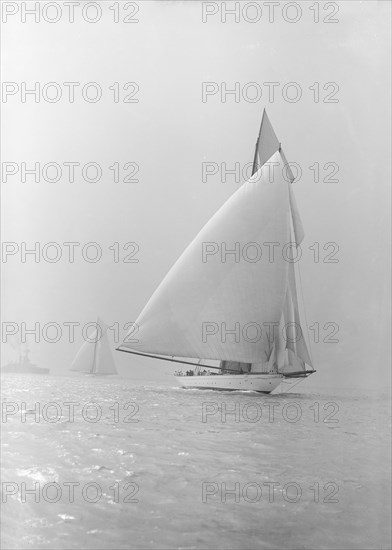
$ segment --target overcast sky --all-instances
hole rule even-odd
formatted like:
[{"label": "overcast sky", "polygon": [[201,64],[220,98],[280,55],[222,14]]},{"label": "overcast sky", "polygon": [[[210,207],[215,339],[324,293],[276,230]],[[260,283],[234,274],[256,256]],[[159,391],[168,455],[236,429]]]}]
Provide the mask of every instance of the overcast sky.
[{"label": "overcast sky", "polygon": [[[303,175],[293,186],[305,231],[301,269],[308,324],[320,323],[320,342],[311,344],[317,374],[312,377],[312,386],[338,386],[386,387],[389,375],[389,322],[390,86],[390,2],[339,2],[336,15],[320,1],[320,21],[316,24],[311,2],[301,3],[302,13],[296,23],[285,20],[297,16],[281,3],[270,23],[265,5],[260,20],[251,24],[255,8],[222,22],[221,3],[209,3],[212,14],[202,21],[203,2],[140,2],[135,24],[120,21],[132,11],[119,3],[119,23],[114,23],[113,3],[101,1],[102,17],[97,23],[87,22],[76,8],[73,24],[64,6],[59,22],[49,24],[42,16],[55,18],[55,12],[44,12],[37,24],[28,14],[23,24],[21,11],[9,16],[3,27],[3,81],[18,84],[3,100],[3,131],[2,162],[16,162],[19,172],[3,182],[3,241],[19,243],[17,252],[3,260],[3,321],[27,324],[57,322],[64,330],[58,343],[28,341],[33,362],[64,375],[82,341],[81,329],[75,328],[75,343],[69,343],[66,322],[88,323],[100,315],[108,325],[119,324],[121,338],[125,322],[134,321],[164,275],[201,227],[242,182],[229,175],[225,184],[219,174],[202,182],[202,162],[226,163],[228,168],[250,162],[264,106],[289,160],[301,164]],[[163,379],[172,365],[115,353],[116,362],[123,376]],[[21,182],[21,162],[28,164],[55,162],[64,168],[60,182],[35,181],[31,175]],[[95,183],[83,180],[80,167],[75,168],[75,181],[70,183],[65,162],[100,163],[103,178]],[[138,164],[138,182],[114,182],[112,165]],[[237,81],[242,92],[246,83],[256,83],[263,94],[258,101],[251,101],[256,87],[247,87],[237,102],[232,94],[221,102],[222,82],[232,89]],[[112,244],[120,244],[120,261],[133,250],[122,251],[124,243],[137,242],[139,263],[114,262]],[[94,241],[102,248],[102,260],[89,264],[80,253],[84,244]],[[80,91],[87,82],[96,82],[102,90],[102,99],[94,103],[84,100]],[[337,182],[315,182],[313,165],[319,163],[321,180],[333,171],[323,169],[327,162],[338,165]],[[59,243],[63,256],[56,264],[45,260],[42,247],[52,241]],[[42,245],[39,263],[31,255],[22,263],[21,241],[32,247],[36,241]],[[338,243],[337,263],[323,263],[325,242]],[[329,333],[323,328],[327,321],[338,324],[338,343],[321,342]],[[22,82],[30,89],[38,81],[42,90],[36,103],[30,94],[23,103]],[[47,82],[57,82],[64,96],[57,102],[46,101],[57,89],[42,89]],[[202,100],[202,82],[215,82],[219,92]],[[128,82],[138,83],[137,104],[122,101],[136,88],[121,89]],[[74,263],[70,263],[64,242],[78,242]],[[66,82],[79,82],[73,103],[68,102]],[[310,246],[320,242],[321,261],[316,263]],[[296,102],[283,97],[300,89],[302,94]],[[271,102],[267,82],[278,82]],[[112,100],[119,82],[119,103]],[[3,363],[12,355],[6,348]],[[337,23],[322,22],[328,16]],[[297,87],[285,88],[292,81]],[[86,17],[94,17],[93,8]]]}]

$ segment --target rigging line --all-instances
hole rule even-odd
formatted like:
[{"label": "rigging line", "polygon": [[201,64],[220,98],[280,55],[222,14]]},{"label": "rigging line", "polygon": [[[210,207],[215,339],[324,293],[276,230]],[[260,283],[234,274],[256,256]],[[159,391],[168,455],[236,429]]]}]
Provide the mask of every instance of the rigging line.
[{"label": "rigging line", "polygon": [[98,340],[96,340],[94,344],[94,350],[92,367],[91,368],[90,373],[93,374],[97,372],[97,352]]},{"label": "rigging line", "polygon": [[297,382],[290,387],[287,392],[288,393],[298,384],[304,381],[307,378],[300,378]]},{"label": "rigging line", "polygon": [[[302,280],[301,275],[300,266],[298,262],[298,270],[301,295],[305,320],[306,326],[309,345],[309,354],[313,364],[314,360],[311,341],[310,336],[308,322],[306,312],[305,302],[304,297]],[[314,364],[313,366],[312,364],[313,368],[314,370]]]},{"label": "rigging line", "polygon": [[[116,351],[119,351],[135,355],[154,358],[160,360],[168,361],[178,363],[189,365],[193,365],[197,367],[201,366],[205,367],[219,370],[223,370],[221,367],[200,363],[200,358],[198,363],[187,361],[175,359],[168,356],[163,356],[145,353],[139,352],[134,351],[129,349],[125,349],[120,347],[116,348]],[[238,373],[238,371],[236,370],[224,368],[225,372],[233,372]],[[247,374],[252,374],[251,372]]]}]

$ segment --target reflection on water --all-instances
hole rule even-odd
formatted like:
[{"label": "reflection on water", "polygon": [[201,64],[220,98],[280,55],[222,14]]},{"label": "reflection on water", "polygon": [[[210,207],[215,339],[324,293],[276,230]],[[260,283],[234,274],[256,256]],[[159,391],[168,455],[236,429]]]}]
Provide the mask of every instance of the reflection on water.
[{"label": "reflection on water", "polygon": [[111,378],[6,376],[3,380],[3,526],[3,548],[108,549],[154,549],[389,548],[389,516],[388,399],[375,394],[342,393],[334,395],[295,393],[272,395],[187,390],[150,383],[134,385],[130,379]]}]

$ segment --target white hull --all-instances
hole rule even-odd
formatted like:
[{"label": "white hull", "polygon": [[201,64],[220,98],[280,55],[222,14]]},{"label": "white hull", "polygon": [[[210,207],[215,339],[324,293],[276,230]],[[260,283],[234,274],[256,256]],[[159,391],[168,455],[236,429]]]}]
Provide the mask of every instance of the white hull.
[{"label": "white hull", "polygon": [[250,375],[244,374],[240,375],[220,375],[176,376],[177,381],[185,388],[211,389],[218,390],[241,390],[254,391],[266,393],[272,392],[283,380],[283,376],[279,374],[254,374]]}]

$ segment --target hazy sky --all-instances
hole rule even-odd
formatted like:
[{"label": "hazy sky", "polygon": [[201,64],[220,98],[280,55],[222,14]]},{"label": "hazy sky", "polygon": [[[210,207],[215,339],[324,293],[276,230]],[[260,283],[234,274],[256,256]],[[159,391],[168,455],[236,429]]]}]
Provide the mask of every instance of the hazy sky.
[{"label": "hazy sky", "polygon": [[[219,174],[202,182],[202,162],[226,163],[228,168],[251,161],[262,111],[265,106],[288,160],[300,164],[304,175],[293,185],[306,234],[301,272],[309,325],[319,322],[321,341],[327,334],[323,326],[329,321],[339,325],[338,343],[312,343],[316,372],[311,385],[385,387],[389,376],[389,321],[390,87],[390,3],[386,1],[338,1],[337,23],[322,22],[332,10],[319,1],[320,21],[315,23],[310,1],[301,3],[303,13],[295,24],[284,19],[296,17],[282,1],[270,23],[265,3],[260,21],[251,23],[255,13],[250,7],[237,24],[232,16],[222,23],[221,3],[210,3],[209,10],[220,10],[202,22],[203,2],[138,2],[137,24],[120,22],[132,9],[118,2],[120,23],[114,23],[113,2],[100,2],[102,17],[96,24],[86,21],[76,6],[74,24],[62,2],[62,18],[50,24],[42,17],[55,18],[55,11],[42,11],[38,24],[28,14],[23,24],[21,8],[2,25],[3,81],[17,83],[16,93],[2,98],[3,130],[2,162],[16,162],[19,172],[3,183],[3,241],[18,243],[18,252],[3,261],[3,321],[43,326],[49,322],[59,323],[64,332],[57,344],[28,338],[32,361],[64,375],[82,341],[81,328],[75,328],[75,343],[69,343],[66,322],[85,324],[100,315],[108,325],[119,324],[121,338],[125,322],[134,321],[164,275],[205,222],[240,185],[231,175],[224,184]],[[121,374],[141,378],[163,378],[172,365],[114,353]],[[56,162],[64,169],[60,182],[36,181],[29,175],[21,182],[21,162],[29,165]],[[83,180],[80,167],[75,168],[75,182],[68,181],[67,162],[100,163],[103,178],[95,183]],[[339,246],[338,263],[315,263],[309,246],[318,241],[322,259],[324,243],[333,242]],[[263,97],[254,102],[251,88],[237,99],[232,95],[221,101],[222,82],[232,89],[237,81],[242,92],[246,83],[257,83]],[[138,164],[138,182],[114,182],[112,165]],[[119,242],[121,260],[132,250],[122,251],[124,243],[137,242],[139,263],[114,262],[112,244]],[[102,259],[90,264],[81,255],[82,246],[94,240],[102,248]],[[332,170],[323,170],[327,162],[338,165],[337,182],[315,182],[312,167],[317,161],[322,179]],[[96,82],[102,90],[102,99],[94,103],[83,100],[81,90],[87,82]],[[48,242],[58,242],[63,256],[56,264],[45,260],[42,248]],[[283,97],[284,85],[295,81],[303,96],[295,103]],[[39,263],[30,254],[22,263],[21,242],[31,249],[37,241],[41,246]],[[30,89],[39,81],[42,90],[36,103],[30,94],[23,103],[22,82]],[[202,82],[215,82],[220,92],[202,101]],[[46,101],[57,89],[42,89],[47,82],[57,82],[63,96],[57,103]],[[122,89],[127,82],[138,83],[137,104],[122,101],[134,88]],[[64,242],[78,242],[74,263],[70,263]],[[73,103],[69,103],[66,82],[79,82]],[[269,102],[267,82],[277,82],[274,100]],[[119,102],[113,101],[116,81],[119,85]],[[10,357],[10,348],[5,349],[4,361]],[[321,99],[314,101],[317,88]],[[86,17],[94,17],[93,7]],[[323,102],[330,97],[338,102]]]}]

